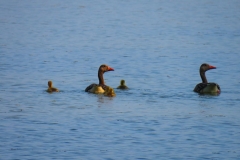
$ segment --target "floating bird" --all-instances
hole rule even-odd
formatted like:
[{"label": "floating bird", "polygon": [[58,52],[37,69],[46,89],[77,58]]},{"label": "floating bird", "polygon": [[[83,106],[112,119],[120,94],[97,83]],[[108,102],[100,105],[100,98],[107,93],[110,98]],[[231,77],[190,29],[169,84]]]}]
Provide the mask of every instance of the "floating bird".
[{"label": "floating bird", "polygon": [[108,86],[107,86],[105,91],[104,94],[105,96],[112,97],[116,96],[116,95],[113,88],[112,88]]},{"label": "floating bird", "polygon": [[220,86],[216,83],[208,83],[207,79],[205,75],[205,72],[211,69],[216,69],[216,67],[214,66],[208,65],[210,64],[203,63],[200,67],[200,71],[199,69],[201,80],[202,78],[202,83],[197,84],[194,89],[194,92],[201,93],[202,93],[219,94],[221,91]]},{"label": "floating bird", "polygon": [[125,80],[121,80],[120,83],[120,85],[116,88],[119,89],[128,89],[128,88],[125,84]]},{"label": "floating bird", "polygon": [[49,93],[54,92],[59,92],[59,90],[58,89],[53,87],[52,82],[53,81],[48,81],[48,87],[47,92],[51,92]]},{"label": "floating bird", "polygon": [[114,69],[109,66],[105,64],[104,64],[99,67],[98,74],[99,84],[95,84],[95,83],[88,86],[85,90],[85,92],[87,92],[94,93],[96,89],[95,87],[94,89],[94,86],[98,86],[102,88],[101,92],[99,88],[97,89],[102,93],[104,93],[105,89],[106,89],[107,85],[105,85],[103,75],[104,73],[110,71],[114,71]]}]

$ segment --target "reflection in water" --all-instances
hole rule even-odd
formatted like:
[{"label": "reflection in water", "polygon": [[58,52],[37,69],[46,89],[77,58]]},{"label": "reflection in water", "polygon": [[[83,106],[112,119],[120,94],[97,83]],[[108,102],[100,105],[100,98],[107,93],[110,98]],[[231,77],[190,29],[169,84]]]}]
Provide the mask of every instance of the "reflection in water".
[{"label": "reflection in water", "polygon": [[104,104],[104,98],[103,94],[98,94],[97,97],[98,107],[101,107],[102,104]]},{"label": "reflection in water", "polygon": [[105,96],[102,94],[97,94],[96,97],[97,97],[97,101],[98,107],[109,106],[107,105],[112,104],[112,102],[114,98],[115,97],[109,97]]}]

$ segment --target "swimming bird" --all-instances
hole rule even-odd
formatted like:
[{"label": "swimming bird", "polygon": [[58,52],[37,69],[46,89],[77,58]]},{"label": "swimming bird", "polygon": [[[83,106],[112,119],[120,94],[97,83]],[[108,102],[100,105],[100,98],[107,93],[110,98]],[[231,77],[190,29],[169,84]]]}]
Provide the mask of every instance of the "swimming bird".
[{"label": "swimming bird", "polygon": [[113,88],[112,88],[108,86],[107,86],[105,91],[104,94],[105,96],[112,97],[116,96],[116,95]]},{"label": "swimming bird", "polygon": [[87,92],[94,93],[94,92],[96,88],[94,88],[94,86],[98,86],[102,88],[101,92],[99,88],[98,88],[101,93],[104,93],[105,89],[106,89],[107,85],[105,85],[103,75],[104,73],[110,71],[114,71],[114,69],[109,66],[105,64],[103,64],[99,67],[98,74],[99,84],[96,84],[94,83],[88,86],[85,90],[85,92]]},{"label": "swimming bird", "polygon": [[120,83],[120,85],[116,88],[119,89],[128,89],[128,88],[125,84],[125,80],[121,80]]},{"label": "swimming bird", "polygon": [[48,81],[48,87],[47,92],[51,92],[49,93],[54,92],[59,92],[59,90],[57,88],[53,87],[52,82],[53,81]]},{"label": "swimming bird", "polygon": [[219,94],[221,91],[220,86],[216,83],[210,82],[212,83],[208,83],[207,79],[205,75],[205,72],[211,69],[216,69],[216,67],[214,66],[212,66],[206,63],[204,63],[200,66],[199,73],[200,71],[200,76],[202,80],[202,83],[197,84],[194,89],[194,92],[201,93],[208,93],[217,94],[215,93]]}]

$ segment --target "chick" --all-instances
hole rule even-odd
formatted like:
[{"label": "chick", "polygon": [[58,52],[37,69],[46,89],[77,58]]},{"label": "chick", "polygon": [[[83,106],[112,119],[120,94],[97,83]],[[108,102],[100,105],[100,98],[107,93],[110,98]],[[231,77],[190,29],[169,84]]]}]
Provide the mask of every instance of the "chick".
[{"label": "chick", "polygon": [[53,88],[52,81],[48,81],[48,87],[47,92],[51,92],[50,93],[54,92],[58,92],[60,91],[56,88],[54,86]]},{"label": "chick", "polygon": [[116,88],[119,89],[128,89],[128,88],[125,84],[125,80],[121,80],[120,83],[120,85]]},{"label": "chick", "polygon": [[116,95],[113,88],[112,88],[108,86],[105,91],[104,94],[105,96],[112,97],[116,96]]}]

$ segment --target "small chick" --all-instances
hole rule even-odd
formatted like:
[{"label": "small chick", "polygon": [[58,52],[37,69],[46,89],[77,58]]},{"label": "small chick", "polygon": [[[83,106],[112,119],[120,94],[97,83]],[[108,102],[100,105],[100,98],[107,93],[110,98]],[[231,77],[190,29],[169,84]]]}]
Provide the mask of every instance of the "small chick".
[{"label": "small chick", "polygon": [[59,90],[58,89],[53,87],[52,85],[52,81],[48,81],[48,87],[47,92],[51,92],[49,93],[54,92],[59,92]]},{"label": "small chick", "polygon": [[120,85],[116,88],[119,89],[128,89],[128,88],[125,84],[125,80],[121,80],[120,83]]},{"label": "small chick", "polygon": [[113,88],[109,87],[107,87],[104,94],[105,96],[112,97],[116,96],[116,95]]},{"label": "small chick", "polygon": [[108,85],[105,90],[104,95],[108,96],[107,95],[108,93],[110,88]]}]

